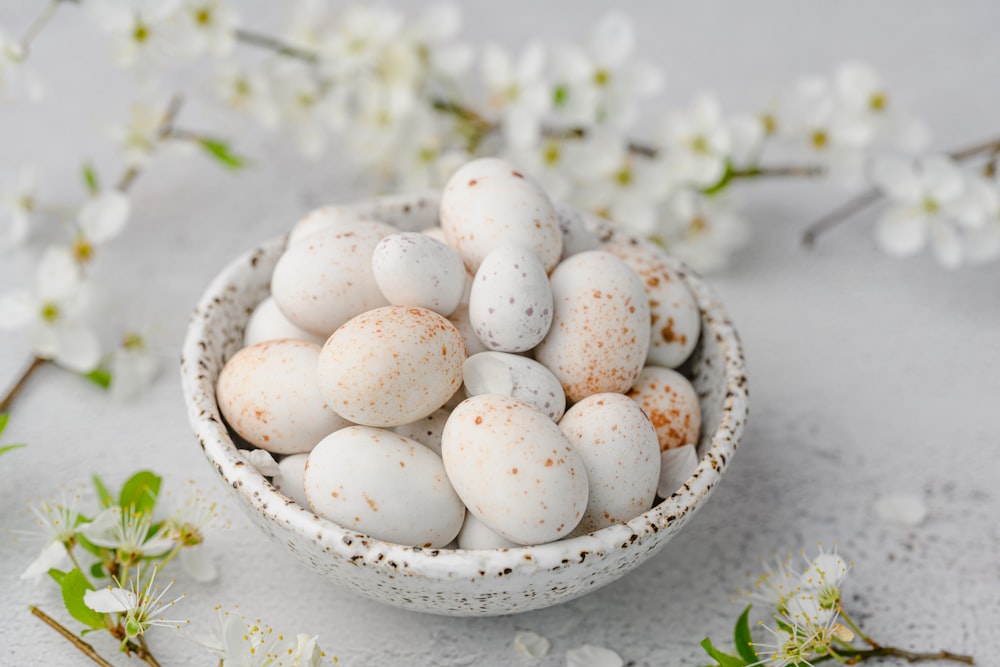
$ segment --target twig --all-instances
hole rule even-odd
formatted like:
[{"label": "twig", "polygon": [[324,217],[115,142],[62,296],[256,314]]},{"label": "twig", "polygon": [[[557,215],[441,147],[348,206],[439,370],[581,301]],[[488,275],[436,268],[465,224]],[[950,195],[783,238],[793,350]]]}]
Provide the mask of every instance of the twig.
[{"label": "twig", "polygon": [[237,40],[249,45],[267,49],[275,52],[281,55],[292,57],[314,64],[319,61],[316,54],[309,50],[292,45],[270,36],[246,30],[241,29],[236,31],[235,35]]},{"label": "twig", "polygon": [[883,194],[878,190],[874,188],[867,190],[820,218],[806,229],[802,237],[802,244],[808,249],[813,248],[817,239],[824,232],[879,201]]},{"label": "twig", "polygon": [[32,359],[13,386],[3,398],[0,402],[0,413],[6,412],[13,401],[25,385],[28,380],[40,366],[48,361],[37,356]]},{"label": "twig", "polygon": [[878,657],[894,657],[903,659],[909,662],[936,661],[949,661],[971,665],[975,665],[974,656],[957,654],[950,651],[944,650],[933,653],[914,652],[894,647],[878,647],[857,652],[847,656],[848,664]]},{"label": "twig", "polygon": [[[179,94],[175,94],[170,100],[160,123],[157,133],[158,139],[163,140],[171,136],[174,129],[174,124],[179,113],[183,105],[183,97]],[[119,191],[125,192],[131,188],[136,180],[142,173],[141,168],[134,166],[130,166],[123,173],[116,186]]]},{"label": "twig", "polygon": [[957,161],[963,161],[984,153],[991,152],[996,152],[1000,151],[1000,139],[995,138],[990,140],[947,153],[951,158]]},{"label": "twig", "polygon": [[93,647],[72,633],[57,621],[33,605],[28,608],[33,614],[57,632],[84,654],[97,664],[103,667],[113,667],[113,665],[98,654]]},{"label": "twig", "polygon": [[149,650],[144,637],[140,634],[138,646],[132,642],[129,643],[130,650],[151,667],[161,667],[161,666]]},{"label": "twig", "polygon": [[38,35],[50,21],[53,17],[61,4],[62,0],[51,0],[42,12],[32,23],[26,31],[20,41],[20,45],[23,50],[23,58],[28,55],[32,42],[36,39]]}]

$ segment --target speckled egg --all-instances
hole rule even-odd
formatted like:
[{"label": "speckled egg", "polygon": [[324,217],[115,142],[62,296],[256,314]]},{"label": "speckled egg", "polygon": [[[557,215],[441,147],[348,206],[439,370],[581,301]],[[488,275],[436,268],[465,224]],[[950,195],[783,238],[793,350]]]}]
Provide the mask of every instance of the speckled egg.
[{"label": "speckled egg", "polygon": [[660,468],[660,450],[656,434],[650,421],[636,403],[623,394],[602,393],[589,396],[571,407],[559,423],[559,428],[583,460],[589,483],[589,497],[586,511],[574,534],[584,534],[632,519],[650,508],[656,495]]},{"label": "speckled egg", "polygon": [[457,539],[457,547],[463,549],[500,549],[522,546],[497,534],[479,520],[470,512],[466,512],[465,521]]},{"label": "speckled egg", "polygon": [[396,232],[392,226],[374,222],[362,222],[315,232],[307,236],[299,244],[289,247],[279,260],[272,275],[271,286],[272,295],[281,311],[293,324],[314,334],[325,338],[351,317],[388,303],[379,288],[372,271],[372,253],[382,238]]},{"label": "speckled egg", "polygon": [[697,393],[689,381],[677,371],[663,367],[647,366],[643,370],[635,384],[628,394],[642,409],[650,419],[655,429],[662,450],[678,447],[688,444],[698,445],[701,423],[701,411]]},{"label": "speckled egg", "polygon": [[319,354],[318,373],[320,391],[335,411],[353,422],[369,426],[391,427],[410,423],[427,416],[443,406],[462,384],[462,365],[466,356],[464,340],[456,328],[441,315],[419,307],[389,306],[368,311],[349,320],[329,338]]},{"label": "speckled egg", "polygon": [[446,406],[423,418],[411,423],[394,427],[394,431],[412,440],[419,442],[439,455],[441,451],[441,436],[446,422],[452,410]]},{"label": "speckled egg", "polygon": [[618,241],[604,245],[604,250],[620,258],[633,269],[643,282],[650,303],[651,321],[651,336],[647,363],[670,368],[677,368],[689,357],[697,342],[701,325],[700,314],[693,296],[682,280],[666,263],[660,251],[649,243],[638,241]]},{"label": "speckled egg", "polygon": [[650,334],[650,315],[648,299],[640,279],[623,261],[607,252],[587,251],[573,256],[563,261],[550,277],[554,303],[553,321],[548,334],[534,351],[535,359],[542,363],[559,379],[569,400],[575,402],[595,393],[627,391],[635,382],[643,366],[648,350]]},{"label": "speckled egg", "polygon": [[305,492],[311,507],[319,515],[349,529],[368,534],[374,538],[410,546],[443,547],[456,537],[464,521],[465,509],[449,483],[441,458],[425,446],[387,430],[353,425],[323,439],[310,454],[304,476]]},{"label": "speckled egg", "polygon": [[465,389],[468,396],[483,394],[496,394],[510,396],[531,404],[557,423],[565,411],[565,395],[557,378],[543,365],[531,359],[513,354],[487,351],[470,356],[463,365],[463,377]]},{"label": "speckled egg", "polygon": [[522,352],[535,347],[548,332],[553,317],[553,298],[546,270],[530,250],[516,246],[501,246],[487,255],[476,272],[469,297],[469,319],[476,333],[487,349],[510,352]]},{"label": "speckled egg", "polygon": [[293,226],[288,239],[288,246],[296,245],[303,239],[315,232],[352,225],[361,222],[368,222],[372,221],[347,207],[337,206],[325,206],[313,210],[307,214]]},{"label": "speckled egg", "polygon": [[310,341],[322,346],[326,339],[315,335],[300,328],[293,324],[283,315],[272,297],[267,297],[255,308],[248,321],[244,334],[244,348],[260,342],[289,338]]},{"label": "speckled egg", "polygon": [[230,427],[251,444],[274,453],[285,454],[309,452],[323,437],[349,424],[332,409],[320,391],[315,368],[321,351],[319,345],[305,341],[283,339],[260,343],[240,350],[224,366],[217,383],[217,400],[223,416]]},{"label": "speckled egg", "polygon": [[509,162],[496,158],[481,158],[464,164],[447,182],[441,198],[441,225],[450,246],[456,249],[469,269],[475,272],[485,257],[496,248],[506,245],[519,245],[532,249],[548,273],[554,268],[562,255],[562,236],[554,207],[542,188],[532,179]]},{"label": "speckled egg", "polygon": [[272,485],[284,495],[304,507],[309,507],[304,485],[304,473],[308,456],[307,452],[286,456],[278,463],[279,471],[272,479]]},{"label": "speckled egg", "polygon": [[414,232],[402,232],[385,237],[377,244],[372,257],[372,268],[376,282],[390,304],[420,306],[446,316],[450,315],[459,305],[465,290],[466,272],[463,262],[454,250],[426,235]]},{"label": "speckled egg", "polygon": [[571,533],[582,517],[587,504],[587,480],[583,462],[556,425],[546,415],[527,403],[511,397],[486,394],[471,397],[457,406],[446,424],[442,438],[442,455],[448,476],[469,511],[496,533],[518,544],[538,544],[557,540]]}]

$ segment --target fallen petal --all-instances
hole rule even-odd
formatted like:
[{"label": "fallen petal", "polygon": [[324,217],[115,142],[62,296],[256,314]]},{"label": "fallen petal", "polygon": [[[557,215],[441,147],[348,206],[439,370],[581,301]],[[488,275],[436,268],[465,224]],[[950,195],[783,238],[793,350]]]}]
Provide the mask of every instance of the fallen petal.
[{"label": "fallen petal", "polygon": [[566,663],[567,667],[622,667],[624,662],[618,654],[611,650],[603,647],[585,644],[577,648],[566,651]]},{"label": "fallen petal", "polygon": [[922,498],[913,494],[903,493],[897,493],[879,497],[875,502],[874,507],[880,518],[888,522],[911,527],[921,524],[928,516],[928,509]]},{"label": "fallen petal", "polygon": [[521,631],[516,634],[514,640],[515,649],[519,652],[536,659],[543,657],[548,653],[550,647],[550,643],[548,639],[531,631]]}]

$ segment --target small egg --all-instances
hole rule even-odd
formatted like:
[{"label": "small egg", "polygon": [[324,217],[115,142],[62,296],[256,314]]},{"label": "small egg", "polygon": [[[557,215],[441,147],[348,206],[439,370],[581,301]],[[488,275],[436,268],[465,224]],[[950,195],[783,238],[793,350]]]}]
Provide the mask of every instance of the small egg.
[{"label": "small egg", "polygon": [[458,251],[469,270],[475,272],[485,257],[496,248],[506,245],[521,245],[533,251],[548,273],[554,268],[562,255],[562,236],[554,207],[542,188],[532,179],[509,162],[496,158],[481,158],[465,164],[449,179],[442,194],[440,222],[449,245]]},{"label": "small egg", "polygon": [[553,296],[545,269],[530,250],[515,246],[502,246],[487,254],[475,275],[469,298],[469,319],[478,337],[488,349],[509,352],[522,352],[535,347],[545,336],[549,329],[553,315]]},{"label": "small egg", "polygon": [[500,549],[517,547],[521,545],[506,539],[493,531],[470,512],[466,512],[466,518],[458,537],[457,547],[463,549]]},{"label": "small egg", "polygon": [[272,485],[280,492],[303,507],[309,508],[304,485],[304,473],[308,456],[307,452],[284,457],[278,464],[279,472],[272,478]]},{"label": "small egg", "polygon": [[628,396],[638,404],[650,419],[656,431],[661,451],[689,444],[698,445],[701,426],[701,411],[698,396],[690,382],[676,370],[653,366],[647,366],[642,371],[634,386],[628,392]]},{"label": "small egg", "polygon": [[469,319],[469,309],[466,304],[462,304],[447,318],[459,332],[465,342],[467,354],[472,355],[485,351],[488,349],[482,342],[477,335]]},{"label": "small egg", "polygon": [[419,442],[439,455],[441,451],[441,437],[445,423],[450,415],[451,411],[448,407],[444,407],[423,418],[411,423],[394,427],[393,431],[410,439]]},{"label": "small egg", "polygon": [[296,245],[304,238],[318,231],[352,225],[359,222],[369,222],[372,221],[347,207],[339,206],[325,206],[313,210],[303,217],[292,229],[289,235],[288,246]]},{"label": "small egg", "polygon": [[318,374],[320,390],[333,409],[349,420],[363,425],[391,427],[411,423],[429,415],[444,405],[460,387],[466,350],[461,334],[447,319],[432,311],[418,307],[388,306],[368,311],[349,320],[328,339],[319,355]]},{"label": "small egg", "polygon": [[485,394],[471,397],[456,407],[447,421],[442,437],[442,456],[449,479],[468,510],[492,530],[508,540],[521,544],[538,544],[557,540],[571,533],[582,517],[587,505],[587,480],[583,462],[556,425],[544,414],[529,404],[511,397]]},{"label": "small egg", "polygon": [[660,474],[660,450],[656,433],[649,419],[634,401],[619,393],[603,393],[589,396],[571,407],[559,423],[560,430],[583,460],[589,484],[589,497],[586,511],[574,534],[581,535],[632,519],[650,508],[655,497]]},{"label": "small egg", "polygon": [[550,276],[554,305],[552,324],[547,335],[534,351],[534,358],[547,367],[560,381],[569,400],[575,402],[595,393],[628,391],[638,377],[647,356],[650,336],[650,318],[649,303],[640,279],[624,262],[613,255],[600,251],[589,251],[574,255],[562,262]]},{"label": "small egg", "polygon": [[326,338],[342,324],[355,315],[388,303],[379,288],[372,271],[372,253],[382,238],[396,232],[395,228],[377,222],[364,222],[318,231],[305,237],[300,244],[289,247],[276,264],[272,277],[271,286],[272,295],[282,313],[295,325],[318,336]]},{"label": "small egg", "polygon": [[651,321],[651,335],[647,364],[677,369],[690,355],[698,340],[701,324],[700,314],[696,301],[685,283],[665,262],[661,251],[647,242],[618,241],[606,244],[603,249],[620,258],[633,269],[643,282],[650,303]]},{"label": "small egg", "polygon": [[510,396],[529,403],[544,413],[555,422],[562,418],[565,408],[565,395],[557,378],[543,365],[531,359],[513,354],[487,351],[468,357],[463,366],[463,376],[465,389],[468,396],[483,394],[496,394]]},{"label": "small egg", "polygon": [[325,339],[308,332],[291,323],[281,312],[272,297],[267,297],[255,308],[248,321],[244,335],[244,347],[248,347],[257,343],[266,341],[286,338],[310,341],[320,345],[324,343]]},{"label": "small egg", "polygon": [[556,210],[563,242],[562,260],[578,253],[600,249],[601,242],[596,233],[589,228],[586,222],[592,215],[568,205],[557,205]]},{"label": "small egg", "polygon": [[441,458],[425,446],[387,430],[353,425],[323,439],[309,455],[304,477],[305,492],[311,507],[317,514],[346,528],[367,534],[375,538],[408,546],[443,547],[456,537],[464,522],[465,508],[449,483]]},{"label": "small egg", "polygon": [[372,268],[375,279],[384,296],[392,305],[415,306],[426,308],[447,317],[459,306],[465,289],[466,271],[461,258],[448,246],[421,233],[403,232],[384,237],[373,251]]},{"label": "small egg", "polygon": [[285,454],[308,452],[325,436],[349,424],[333,410],[320,391],[315,369],[320,352],[319,345],[305,341],[283,339],[260,343],[240,350],[223,367],[217,382],[217,400],[223,416],[230,427],[250,444],[274,453]]}]

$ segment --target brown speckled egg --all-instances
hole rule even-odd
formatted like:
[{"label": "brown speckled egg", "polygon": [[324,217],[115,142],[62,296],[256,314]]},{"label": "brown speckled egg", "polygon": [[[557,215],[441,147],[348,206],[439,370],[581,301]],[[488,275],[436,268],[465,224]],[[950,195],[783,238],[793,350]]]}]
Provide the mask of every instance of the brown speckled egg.
[{"label": "brown speckled egg", "polygon": [[327,341],[319,355],[318,375],[320,389],[334,410],[351,421],[364,425],[389,427],[408,424],[429,415],[444,405],[462,384],[462,365],[466,356],[465,344],[459,331],[441,315],[420,307],[388,306],[362,313],[345,323]]},{"label": "brown speckled egg", "polygon": [[548,334],[534,351],[535,359],[543,364],[559,379],[570,401],[578,401],[592,394],[607,392],[625,392],[634,384],[645,362],[650,338],[650,318],[649,303],[640,279],[622,260],[607,252],[589,251],[577,254],[563,261],[550,276],[554,305],[554,315]]},{"label": "brown speckled egg", "polygon": [[660,451],[657,436],[650,421],[636,403],[623,394],[603,393],[590,396],[571,407],[559,423],[560,430],[584,461],[589,482],[589,498],[585,515],[573,534],[584,534],[632,519],[650,508],[656,494],[660,467]]},{"label": "brown speckled egg", "polygon": [[507,396],[485,394],[469,398],[456,407],[446,424],[442,438],[442,456],[449,478],[468,510],[493,531],[508,540],[521,544],[538,544],[557,540],[570,534],[582,517],[587,504],[587,477],[582,460],[549,417],[527,403]]},{"label": "brown speckled egg", "polygon": [[333,410],[320,391],[315,368],[321,351],[319,345],[305,341],[284,339],[261,343],[242,349],[227,362],[220,374],[217,385],[217,400],[223,416],[232,429],[251,444],[274,453],[287,454],[310,451],[323,437],[349,424]]},{"label": "brown speckled egg", "polygon": [[654,426],[660,445],[661,451],[689,444],[698,445],[701,423],[701,411],[697,394],[689,380],[675,370],[653,366],[646,366],[643,370],[635,384],[628,394],[644,411]]},{"label": "brown speckled egg", "polygon": [[562,234],[554,207],[543,189],[528,175],[506,160],[495,158],[481,158],[464,164],[447,182],[441,197],[441,226],[449,245],[461,255],[468,269],[474,273],[485,257],[496,248],[506,245],[521,245],[533,251],[548,272],[558,263],[562,253]]},{"label": "brown speckled egg", "polygon": [[625,261],[642,280],[650,303],[651,321],[651,339],[647,360],[649,364],[673,368],[677,368],[689,357],[697,342],[701,325],[700,314],[693,296],[680,277],[668,267],[659,250],[645,242],[618,241],[604,245],[604,249]]}]

